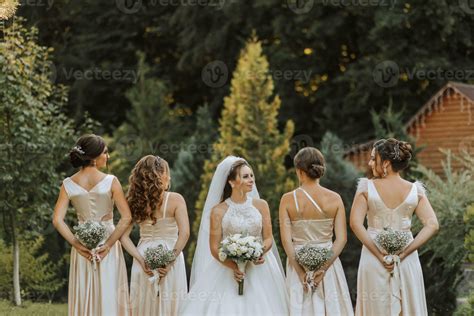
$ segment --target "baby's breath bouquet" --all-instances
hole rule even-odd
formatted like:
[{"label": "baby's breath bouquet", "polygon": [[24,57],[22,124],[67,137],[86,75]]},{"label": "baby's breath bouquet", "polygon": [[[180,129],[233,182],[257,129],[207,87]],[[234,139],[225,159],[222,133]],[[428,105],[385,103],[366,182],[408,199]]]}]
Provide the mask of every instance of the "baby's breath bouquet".
[{"label": "baby's breath bouquet", "polygon": [[153,276],[149,278],[150,282],[154,283],[154,288],[157,296],[159,293],[159,284],[160,278],[159,273],[157,269],[164,268],[175,260],[175,256],[173,251],[169,249],[165,246],[161,244],[156,246],[147,248],[144,253],[144,258],[145,264],[153,271]]},{"label": "baby's breath bouquet", "polygon": [[[396,231],[389,227],[385,227],[375,238],[375,242],[389,254],[384,257],[385,264],[390,264],[394,263],[398,265],[400,261],[398,255],[411,241],[411,235],[409,232],[401,231]],[[393,276],[393,271],[390,275]]]},{"label": "baby's breath bouquet", "polygon": [[[227,259],[233,260],[237,265],[240,271],[244,273],[248,261],[252,261],[256,260],[262,256],[264,251],[262,243],[260,238],[253,236],[244,236],[241,234],[235,234],[227,237],[221,241],[219,251],[219,259],[223,262]],[[243,291],[244,279],[239,284],[238,294],[243,296]]]},{"label": "baby's breath bouquet", "polygon": [[322,267],[329,261],[332,256],[332,250],[327,248],[309,244],[306,244],[300,248],[296,252],[295,259],[305,270],[307,274],[306,279],[310,288],[314,291],[316,287],[313,282],[314,273]]},{"label": "baby's breath bouquet", "polygon": [[104,242],[107,236],[107,230],[104,224],[98,221],[88,220],[73,227],[75,233],[75,237],[87,248],[92,251],[92,260],[94,264],[94,269],[96,269],[96,262],[100,262],[100,258],[97,254],[97,250],[100,245]]}]

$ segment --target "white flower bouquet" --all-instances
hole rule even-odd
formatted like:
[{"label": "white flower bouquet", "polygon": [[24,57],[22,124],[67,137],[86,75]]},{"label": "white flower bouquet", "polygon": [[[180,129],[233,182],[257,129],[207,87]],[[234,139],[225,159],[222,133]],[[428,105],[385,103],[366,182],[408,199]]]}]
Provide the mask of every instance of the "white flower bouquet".
[{"label": "white flower bouquet", "polygon": [[73,227],[75,233],[75,237],[87,248],[92,251],[92,260],[94,264],[94,269],[96,269],[96,262],[100,262],[100,258],[97,254],[97,250],[100,245],[104,242],[107,236],[107,230],[104,224],[98,221],[88,220]]},{"label": "white flower bouquet", "polygon": [[164,268],[169,264],[175,260],[175,256],[172,250],[170,250],[165,246],[160,244],[160,245],[152,247],[148,247],[144,253],[144,258],[145,264],[153,271],[153,276],[149,278],[149,281],[154,284],[155,291],[157,296],[159,293],[159,285],[160,277],[157,269]]},{"label": "white flower bouquet", "polygon": [[[237,265],[240,271],[244,273],[248,261],[253,261],[258,259],[263,255],[264,249],[261,239],[254,236],[244,236],[241,234],[235,234],[227,237],[221,241],[219,251],[219,259],[223,262],[227,259],[233,260]],[[244,279],[239,284],[238,294],[243,296]]]},{"label": "white flower bouquet", "polygon": [[316,288],[313,281],[314,273],[326,264],[330,259],[332,255],[332,250],[327,248],[309,244],[305,244],[305,245],[298,249],[295,256],[296,261],[306,270],[306,276],[307,284],[313,292]]},{"label": "white flower bouquet", "polygon": [[[409,232],[401,231],[396,231],[389,227],[385,227],[374,239],[376,243],[388,253],[384,258],[385,264],[399,263],[399,259],[398,254],[410,243],[411,239],[411,235]],[[393,272],[390,274],[393,275]]]}]

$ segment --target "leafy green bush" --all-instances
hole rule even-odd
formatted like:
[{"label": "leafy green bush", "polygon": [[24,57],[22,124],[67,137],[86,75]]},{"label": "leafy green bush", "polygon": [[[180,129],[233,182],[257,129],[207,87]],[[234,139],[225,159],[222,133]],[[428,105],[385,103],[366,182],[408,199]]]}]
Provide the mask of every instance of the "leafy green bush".
[{"label": "leafy green bush", "polygon": [[[420,165],[416,168],[422,175],[428,191],[428,197],[437,215],[440,226],[439,233],[424,246],[419,251],[424,274],[427,302],[431,313],[444,315],[452,313],[456,307],[457,287],[462,278],[462,265],[466,259],[467,253],[464,243],[465,237],[469,232],[467,227],[464,223],[464,218],[467,207],[474,202],[474,180],[471,170],[472,166],[468,157],[455,157],[448,151],[443,165],[444,175],[440,176]],[[452,170],[452,159],[463,159],[466,168],[456,171]],[[415,232],[421,228],[419,221],[415,219]]]},{"label": "leafy green bush", "polygon": [[[24,240],[20,241],[20,255],[22,259],[20,262],[20,283],[22,286],[22,297],[38,300],[46,299],[51,301],[56,293],[66,282],[60,274],[61,267],[64,265],[64,259],[57,262],[50,261],[48,254],[44,253],[43,247],[44,245],[44,237],[39,237],[33,240]],[[13,265],[12,260],[12,248],[8,246],[0,239],[0,297],[6,299],[10,299],[12,295],[12,269]]]}]

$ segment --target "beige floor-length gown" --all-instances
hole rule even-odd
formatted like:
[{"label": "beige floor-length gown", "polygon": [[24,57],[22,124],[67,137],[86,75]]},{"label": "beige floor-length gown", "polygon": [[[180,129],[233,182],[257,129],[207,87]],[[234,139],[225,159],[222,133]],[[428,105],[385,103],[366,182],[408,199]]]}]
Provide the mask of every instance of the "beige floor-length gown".
[{"label": "beige floor-length gown", "polygon": [[[159,281],[159,295],[155,292],[153,283],[149,281],[149,277],[143,270],[140,264],[135,259],[133,262],[130,288],[131,294],[132,315],[153,315],[172,316],[177,315],[179,307],[187,292],[187,286],[185,265],[183,252],[176,259],[167,275]],[[146,248],[156,246],[161,244],[166,246],[169,250],[173,249],[177,240],[179,231],[176,221],[174,217],[166,217],[167,205],[170,192],[167,192],[165,198],[162,209],[163,217],[157,220],[155,224],[150,220],[145,221],[139,224],[140,228],[140,239],[137,248],[143,257]]]},{"label": "beige floor-length gown", "polygon": [[[68,314],[78,316],[114,316],[129,315],[129,300],[127,274],[126,267],[120,242],[116,242],[104,259],[94,267],[92,263],[77,252],[75,248],[71,250],[69,279],[68,308]],[[114,230],[113,215],[114,203],[111,190],[114,175],[108,175],[88,191],[68,177],[63,182],[67,194],[76,211],[79,222],[90,220],[102,221],[106,226],[109,236]]]},{"label": "beige floor-length gown", "polygon": [[[326,315],[335,316],[352,315],[354,314],[347,283],[342,265],[338,257],[328,269],[322,281],[314,293],[308,292],[304,292],[303,287],[295,270],[287,261],[287,277],[286,281],[290,298],[290,315]],[[307,220],[299,219],[291,222],[291,232],[293,244],[296,250],[304,245],[309,243],[322,247],[331,248],[333,239],[334,218],[327,218],[323,211],[313,198],[301,187],[296,190],[301,190],[316,208],[315,212],[319,212],[323,218]],[[299,212],[299,206],[295,190],[293,193],[297,212]]]},{"label": "beige floor-length gown", "polygon": [[[364,246],[362,249],[358,273],[356,315],[372,316],[385,315],[396,316],[400,315],[407,316],[418,316],[427,315],[427,308],[422,270],[417,251],[412,253],[402,261],[392,278],[379,260]],[[381,199],[372,180],[361,178],[358,187],[358,192],[368,192],[368,209],[367,213],[368,227],[368,233],[373,240],[384,227],[389,227],[395,230],[411,232],[411,226],[412,216],[418,204],[419,196],[424,195],[425,191],[420,181],[413,183],[411,191],[403,202],[394,209],[388,208]]]}]

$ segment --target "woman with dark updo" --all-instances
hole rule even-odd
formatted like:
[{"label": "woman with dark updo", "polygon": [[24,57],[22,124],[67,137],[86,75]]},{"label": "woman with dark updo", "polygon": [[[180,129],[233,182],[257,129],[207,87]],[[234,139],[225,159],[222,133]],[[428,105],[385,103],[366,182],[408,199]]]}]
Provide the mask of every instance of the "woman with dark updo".
[{"label": "woman with dark updo", "polygon": [[[347,238],[345,209],[340,195],[320,185],[319,181],[325,171],[325,160],[320,151],[311,147],[307,147],[300,150],[294,158],[294,164],[300,185],[297,189],[283,195],[281,200],[279,213],[281,237],[283,246],[287,255],[287,287],[290,299],[290,315],[353,315],[353,309],[345,276],[339,257],[346,243]],[[325,266],[315,273],[313,279],[309,280],[303,267],[299,265],[295,258],[295,252],[307,243],[332,250],[332,256]],[[311,283],[317,286],[313,293],[310,287]],[[333,230],[336,237],[333,243]]]},{"label": "woman with dark updo", "polygon": [[[380,140],[374,143],[369,163],[374,179],[360,178],[351,211],[350,225],[355,234],[363,244],[359,266],[358,277],[356,315],[427,315],[427,310],[423,277],[417,250],[431,238],[439,228],[436,216],[426,195],[423,185],[419,182],[412,183],[404,180],[399,173],[408,166],[413,154],[410,144],[392,138]],[[374,242],[374,238],[385,228],[390,228],[395,231],[409,232],[410,242],[400,253],[388,260],[387,252]],[[413,238],[411,227],[413,212],[423,224],[422,230]],[[367,217],[368,228],[364,227],[364,221]]]},{"label": "woman with dark updo", "polygon": [[[58,231],[73,247],[71,251],[70,264],[68,302],[68,314],[80,316],[87,315],[129,315],[129,303],[127,273],[122,250],[119,240],[131,221],[131,214],[120,183],[115,176],[99,171],[106,166],[109,157],[107,147],[104,140],[100,136],[94,135],[83,135],[76,143],[70,152],[70,158],[72,165],[80,170],[63,181],[54,211],[53,223]],[[80,243],[76,238],[64,220],[70,201],[77,213],[79,223],[87,221],[98,221],[105,225],[107,232],[107,238],[97,251],[97,256],[93,256],[90,250]],[[113,221],[113,213],[115,203],[122,217],[115,228]]]}]

